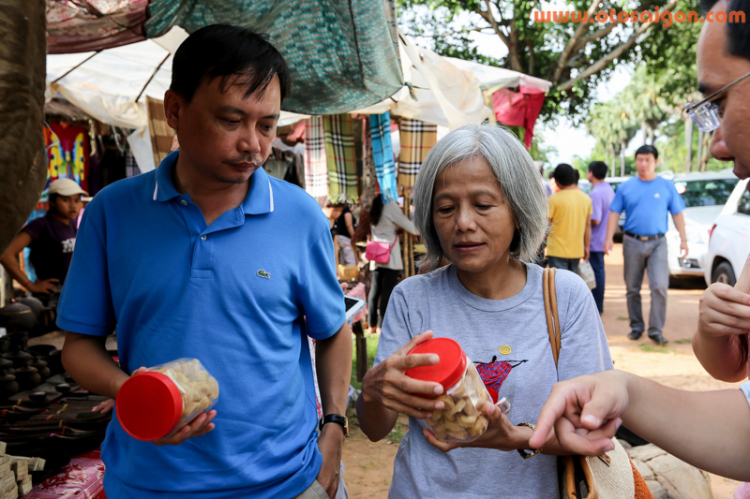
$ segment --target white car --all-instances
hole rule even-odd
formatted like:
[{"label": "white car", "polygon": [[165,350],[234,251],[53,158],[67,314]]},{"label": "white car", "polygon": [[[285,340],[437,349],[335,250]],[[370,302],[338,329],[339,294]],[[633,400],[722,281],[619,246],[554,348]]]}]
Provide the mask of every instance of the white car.
[{"label": "white car", "polygon": [[684,214],[689,254],[684,258],[680,258],[680,236],[675,227],[671,215],[668,219],[669,227],[666,234],[670,283],[674,284],[679,277],[700,276],[705,275],[702,263],[708,247],[710,229],[739,181],[729,168],[718,172],[711,172],[684,174],[675,175],[673,180],[678,191],[682,196],[685,206]]},{"label": "white car", "polygon": [[750,190],[750,180],[739,181],[712,227],[710,232],[708,248],[703,261],[704,277],[707,284],[718,282],[734,285],[746,262],[750,253]]}]

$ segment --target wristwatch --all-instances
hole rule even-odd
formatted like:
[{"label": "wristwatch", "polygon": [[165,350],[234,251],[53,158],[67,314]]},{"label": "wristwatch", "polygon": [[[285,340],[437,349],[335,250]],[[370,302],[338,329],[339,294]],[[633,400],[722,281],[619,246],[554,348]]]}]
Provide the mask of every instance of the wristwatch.
[{"label": "wristwatch", "polygon": [[[529,452],[523,449],[517,449],[518,453],[520,454],[523,459],[528,459],[538,454],[542,451],[542,447],[538,448]],[[530,428],[533,432],[537,427],[532,423],[524,422],[519,424],[515,426],[524,426]]]},{"label": "wristwatch", "polygon": [[320,429],[322,430],[323,426],[328,423],[333,423],[341,425],[344,431],[344,436],[347,437],[349,436],[349,428],[348,419],[344,416],[336,414],[330,414],[323,417],[320,421]]}]

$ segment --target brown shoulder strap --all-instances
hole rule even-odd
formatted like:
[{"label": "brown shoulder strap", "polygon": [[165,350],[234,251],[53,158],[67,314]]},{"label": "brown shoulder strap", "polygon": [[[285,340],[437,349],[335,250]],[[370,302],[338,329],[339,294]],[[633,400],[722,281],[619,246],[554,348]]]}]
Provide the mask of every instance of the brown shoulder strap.
[{"label": "brown shoulder strap", "polygon": [[555,268],[545,268],[543,275],[543,288],[545,309],[545,313],[548,329],[549,341],[551,346],[556,367],[558,364],[559,355],[561,348],[561,331],[557,305],[555,282]]}]

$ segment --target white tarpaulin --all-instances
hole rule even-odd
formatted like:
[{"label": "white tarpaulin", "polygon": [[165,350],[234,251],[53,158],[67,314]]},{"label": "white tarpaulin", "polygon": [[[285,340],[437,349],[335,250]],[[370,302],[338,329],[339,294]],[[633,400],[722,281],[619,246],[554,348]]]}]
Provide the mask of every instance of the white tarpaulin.
[{"label": "white tarpaulin", "polygon": [[481,123],[491,115],[491,110],[485,105],[479,81],[472,72],[460,69],[443,57],[436,54],[430,50],[416,47],[408,37],[399,32],[401,64],[405,80],[410,87],[404,87],[398,93],[376,105],[355,112],[367,114],[390,111],[395,115],[448,127],[452,130],[464,125]]},{"label": "white tarpaulin", "polygon": [[[106,124],[133,129],[147,128],[148,120],[145,96],[150,96],[161,101],[171,82],[172,64],[171,50],[175,50],[187,35],[182,28],[174,28],[162,37],[97,52],[47,55],[47,76],[46,101],[58,94],[94,118]],[[279,127],[296,122],[308,116],[282,112]]]},{"label": "white tarpaulin", "polygon": [[479,79],[482,91],[489,91],[493,92],[501,88],[510,88],[520,86],[541,90],[546,94],[551,86],[551,82],[538,78],[529,76],[519,72],[507,69],[484,65],[479,63],[453,58],[447,58],[450,63],[463,70],[471,72]]}]

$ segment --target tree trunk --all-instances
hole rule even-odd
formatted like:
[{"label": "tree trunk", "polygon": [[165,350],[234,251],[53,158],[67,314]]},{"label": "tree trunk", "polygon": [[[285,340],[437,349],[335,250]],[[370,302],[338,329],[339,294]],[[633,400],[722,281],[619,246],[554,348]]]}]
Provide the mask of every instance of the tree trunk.
[{"label": "tree trunk", "polygon": [[686,153],[685,170],[688,174],[692,169],[693,148],[692,147],[693,128],[693,123],[691,118],[687,116],[684,121],[685,127],[685,140],[687,155]]},{"label": "tree trunk", "polygon": [[701,171],[700,168],[700,162],[703,155],[703,146],[704,142],[703,138],[704,136],[704,132],[700,131],[699,130],[698,137],[698,141],[697,162],[696,171]]},{"label": "tree trunk", "polygon": [[44,95],[46,71],[46,31],[45,2],[41,0],[0,0],[0,103],[0,177],[5,188],[0,190],[0,251],[4,251],[28,217],[38,201],[47,179],[46,152],[43,133],[44,115]]},{"label": "tree trunk", "polygon": [[646,145],[648,142],[648,128],[646,123],[642,121],[641,126],[641,130],[643,137],[643,141],[642,145]]},{"label": "tree trunk", "polygon": [[620,176],[625,176],[626,169],[625,152],[626,144],[623,144],[623,145],[620,152]]}]

